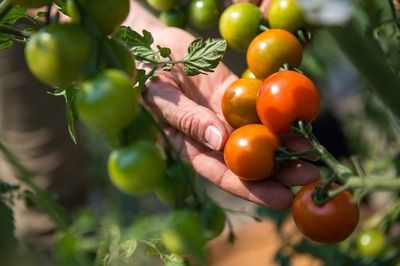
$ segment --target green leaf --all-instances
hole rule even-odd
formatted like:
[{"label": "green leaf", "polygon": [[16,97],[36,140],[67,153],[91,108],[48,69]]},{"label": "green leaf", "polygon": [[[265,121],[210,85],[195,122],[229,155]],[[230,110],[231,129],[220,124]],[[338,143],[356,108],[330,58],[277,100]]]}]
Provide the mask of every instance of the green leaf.
[{"label": "green leaf", "polygon": [[276,222],[278,228],[280,228],[286,219],[288,215],[288,212],[286,211],[281,211],[275,210],[268,208],[264,207],[260,207],[258,208],[257,209],[257,214],[260,216],[266,217],[272,219]]},{"label": "green leaf", "polygon": [[0,34],[0,51],[8,48],[12,46],[13,42],[13,40],[7,36],[3,34]]},{"label": "green leaf", "polygon": [[157,56],[155,52],[151,48],[152,43],[153,45],[154,40],[150,32],[143,30],[143,35],[141,35],[129,27],[121,27],[119,31],[117,32],[116,36],[120,38],[125,43],[135,56],[137,58],[141,60],[152,62],[157,62]]},{"label": "green leaf", "polygon": [[184,59],[184,70],[185,74],[191,76],[199,74],[203,74],[206,72],[213,72],[213,70],[219,63],[222,59],[227,48],[227,44],[225,40],[221,39],[211,39],[203,40],[202,38],[198,38],[192,42],[188,48],[187,52]]},{"label": "green leaf", "polygon": [[19,189],[21,187],[18,185],[14,185],[4,182],[0,180],[0,194],[3,194],[15,191]]},{"label": "green leaf", "polygon": [[164,47],[157,46],[157,47],[159,50],[160,56],[164,58],[168,58],[171,54],[171,49]]},{"label": "green leaf", "polygon": [[135,252],[137,248],[138,242],[134,239],[129,239],[131,240],[127,240],[120,243],[120,255],[122,258],[127,260],[131,258]]},{"label": "green leaf", "polygon": [[14,6],[8,13],[1,21],[1,24],[6,25],[11,25],[21,18],[26,17],[28,16],[26,12],[27,12],[27,9],[19,6]]},{"label": "green leaf", "polygon": [[56,0],[55,2],[58,7],[59,7],[59,11],[63,13],[63,14],[67,14],[66,7],[67,0]]}]

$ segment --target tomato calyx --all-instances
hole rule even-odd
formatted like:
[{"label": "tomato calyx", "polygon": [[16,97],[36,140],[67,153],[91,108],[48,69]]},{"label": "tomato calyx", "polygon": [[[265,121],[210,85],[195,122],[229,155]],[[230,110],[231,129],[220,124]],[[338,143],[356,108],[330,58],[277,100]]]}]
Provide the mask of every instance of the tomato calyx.
[{"label": "tomato calyx", "polygon": [[290,64],[286,63],[284,64],[280,67],[278,71],[285,71],[290,70],[295,71],[299,73],[304,75],[304,73],[298,68],[290,66]]}]

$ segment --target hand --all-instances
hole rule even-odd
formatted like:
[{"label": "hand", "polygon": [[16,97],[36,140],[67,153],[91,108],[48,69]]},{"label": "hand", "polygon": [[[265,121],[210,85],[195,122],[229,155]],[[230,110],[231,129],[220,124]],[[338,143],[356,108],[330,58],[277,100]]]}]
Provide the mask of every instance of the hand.
[{"label": "hand", "polygon": [[[245,199],[277,209],[285,209],[290,207],[292,196],[287,186],[306,184],[319,178],[318,169],[307,163],[291,162],[284,165],[273,178],[255,182],[242,181],[226,167],[221,150],[232,129],[223,118],[220,105],[222,96],[227,86],[238,78],[221,63],[213,74],[191,77],[185,76],[179,66],[174,67],[171,72],[160,72],[160,77],[147,84],[148,90],[145,97],[147,103],[165,125],[165,129],[173,142],[187,159],[191,162],[197,172],[224,190]],[[193,37],[184,31],[174,28],[164,28],[156,35],[156,43],[169,47],[174,51],[173,55],[174,59],[182,58],[188,44],[192,41]],[[310,145],[303,140],[296,138],[289,134],[282,137],[282,141],[284,145],[297,151],[307,149]]]}]

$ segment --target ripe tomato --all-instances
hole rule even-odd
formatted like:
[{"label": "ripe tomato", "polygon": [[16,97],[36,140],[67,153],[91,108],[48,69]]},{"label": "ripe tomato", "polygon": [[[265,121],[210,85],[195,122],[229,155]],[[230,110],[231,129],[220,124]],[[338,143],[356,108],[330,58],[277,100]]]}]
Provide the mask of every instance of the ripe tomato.
[{"label": "ripe tomato", "polygon": [[[316,186],[322,183],[318,181],[302,187],[295,197],[292,204],[292,212],[295,223],[299,229],[307,238],[320,243],[332,244],[337,243],[347,238],[355,229],[358,223],[359,217],[359,209],[357,205],[353,200],[351,192],[344,192],[332,199],[321,205],[318,205],[313,201],[312,194]],[[339,185],[333,183],[332,188],[337,188]]]},{"label": "ripe tomato", "polygon": [[248,48],[246,58],[248,66],[252,73],[259,79],[264,79],[276,71],[286,63],[293,67],[297,67],[301,64],[303,50],[302,46],[293,34],[287,31],[279,29],[272,29],[263,32],[255,37],[251,42]]},{"label": "ripe tomato", "polygon": [[89,35],[83,29],[76,25],[66,24],[54,24],[43,28],[32,36],[26,44],[25,55],[28,66],[30,70],[39,80],[48,85],[55,87],[69,84],[82,78],[87,69],[87,65],[90,59],[92,46],[92,42]]},{"label": "ripe tomato", "polygon": [[224,152],[224,157],[226,164],[231,171],[242,179],[245,180],[260,180],[271,176],[275,170],[275,158],[274,160],[275,151],[280,145],[280,141],[278,137],[263,125],[257,124],[250,124],[239,128],[232,132],[225,145]]},{"label": "ripe tomato", "polygon": [[205,256],[204,250],[204,246],[206,242],[202,232],[202,225],[200,216],[195,212],[188,210],[175,210],[168,216],[164,224],[164,227],[162,231],[161,236],[162,241],[167,249],[171,252],[182,256],[187,255],[193,255],[197,257],[197,258],[201,258]]},{"label": "ripe tomato", "polygon": [[201,218],[204,230],[203,231],[204,235],[207,240],[210,240],[215,238],[221,234],[224,229],[226,219],[224,211],[212,201],[208,201],[204,203],[204,204],[201,208]]},{"label": "ripe tomato", "polygon": [[[104,35],[110,34],[114,32],[128,16],[130,8],[130,0],[102,0],[100,5],[97,0],[77,0],[84,12]],[[76,9],[74,2],[70,0],[67,3],[67,12],[71,17],[72,21],[80,21],[79,13]]]},{"label": "ripe tomato", "polygon": [[23,6],[21,7],[32,8],[38,8],[47,5],[51,4],[54,1],[52,0],[11,0],[10,2],[13,4]]},{"label": "ripe tomato", "polygon": [[132,81],[123,71],[111,69],[103,71],[99,73],[92,78],[85,81],[79,84],[79,90],[76,96],[76,106],[80,118],[88,127],[105,132],[118,131],[126,126],[134,120],[138,112],[139,90],[132,87]]},{"label": "ripe tomato", "polygon": [[256,101],[258,92],[262,85],[262,81],[255,79],[246,78],[244,79],[239,79],[233,82],[226,90],[222,98],[222,105],[221,105],[223,114],[227,122],[234,128],[238,128],[247,124],[255,124],[260,123],[257,113],[256,108]]},{"label": "ripe tomato", "polygon": [[273,132],[278,133],[288,132],[290,130],[290,126],[297,120],[302,120],[309,123],[315,119],[319,111],[320,105],[320,96],[318,90],[312,81],[304,75],[294,71],[281,71],[269,76],[264,82],[259,92],[259,96],[257,97],[256,106],[258,115],[263,124]]},{"label": "ripe tomato", "polygon": [[242,73],[241,78],[256,78],[254,74],[251,72],[249,68],[248,68]]},{"label": "ripe tomato", "polygon": [[302,11],[298,5],[296,0],[273,0],[269,6],[268,17],[270,27],[273,28],[283,29],[292,32],[298,30],[303,27],[305,23]]},{"label": "ripe tomato", "polygon": [[114,150],[110,155],[108,161],[108,173],[114,185],[124,193],[135,195],[153,190],[161,184],[166,166],[161,150],[154,144],[148,141],[142,140],[134,143],[129,146]]},{"label": "ripe tomato", "polygon": [[367,229],[369,230],[364,230],[357,236],[356,241],[356,249],[358,253],[362,256],[373,258],[371,257],[379,257],[384,252],[387,247],[387,238],[384,233],[380,230],[376,229]]},{"label": "ripe tomato", "polygon": [[[120,40],[115,38],[107,39],[107,41],[111,49],[113,59],[111,62],[107,62],[106,65],[107,68],[113,68],[118,69],[123,71],[131,77],[134,85],[136,82],[136,76],[137,74],[135,62],[135,56],[131,53],[126,45]],[[110,55],[106,56],[102,56],[101,58],[108,58]],[[111,51],[104,51],[105,53],[109,53]]]},{"label": "ripe tomato", "polygon": [[162,22],[167,26],[174,27],[185,28],[187,24],[187,14],[185,10],[181,9],[170,9],[172,10],[162,12],[159,16],[159,20]]},{"label": "ripe tomato", "polygon": [[211,27],[218,21],[219,13],[218,4],[216,0],[193,0],[190,5],[189,10],[189,19],[192,25],[200,29],[206,29]]},{"label": "ripe tomato", "polygon": [[227,42],[229,46],[238,51],[244,52],[252,40],[259,32],[259,27],[263,21],[263,15],[259,8],[256,5],[248,3],[237,3],[232,5],[225,9],[220,18],[219,25],[219,30],[221,35]]},{"label": "ripe tomato", "polygon": [[156,10],[161,12],[171,10],[173,6],[177,3],[177,0],[147,0],[147,2],[150,6]]}]

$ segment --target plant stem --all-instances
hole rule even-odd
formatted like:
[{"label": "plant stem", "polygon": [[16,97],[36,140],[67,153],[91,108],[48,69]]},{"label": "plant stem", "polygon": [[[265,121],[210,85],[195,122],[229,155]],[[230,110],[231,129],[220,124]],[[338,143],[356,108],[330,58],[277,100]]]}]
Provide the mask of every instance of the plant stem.
[{"label": "plant stem", "polygon": [[68,223],[62,208],[48,193],[44,191],[32,181],[31,177],[35,176],[27,170],[19,163],[17,159],[5,145],[0,140],[0,152],[2,152],[6,160],[13,166],[17,173],[16,178],[24,184],[28,185],[36,195],[36,199],[41,207],[47,212],[55,223],[58,228],[62,231],[67,231]]},{"label": "plant stem", "polygon": [[317,149],[313,148],[308,150],[297,152],[293,152],[289,151],[284,148],[280,147],[281,148],[278,148],[275,156],[275,160],[279,163],[279,162],[283,162],[289,160],[297,160],[307,156],[314,155],[319,155]]},{"label": "plant stem", "polygon": [[21,31],[8,26],[0,25],[0,33],[1,33],[18,37],[25,39],[29,38],[30,36],[30,35]]},{"label": "plant stem", "polygon": [[13,7],[13,4],[11,4],[10,0],[5,0],[0,3],[0,21],[4,18]]}]

